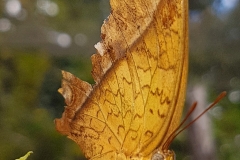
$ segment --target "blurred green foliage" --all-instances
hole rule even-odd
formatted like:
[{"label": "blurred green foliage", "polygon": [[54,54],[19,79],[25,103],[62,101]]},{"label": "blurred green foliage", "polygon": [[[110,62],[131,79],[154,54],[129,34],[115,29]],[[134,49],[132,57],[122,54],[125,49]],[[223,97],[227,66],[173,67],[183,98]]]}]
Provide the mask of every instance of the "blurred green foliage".
[{"label": "blurred green foliage", "polygon": [[[57,90],[60,86],[62,69],[70,72],[74,74],[78,77],[91,83],[94,83],[91,76],[91,64],[90,57],[95,51],[93,45],[97,43],[100,39],[100,28],[103,21],[109,14],[109,2],[106,0],[73,0],[69,1],[55,0],[38,0],[24,1],[13,0],[21,4],[20,11],[13,15],[10,9],[5,8],[8,1],[0,1],[0,152],[1,150],[0,159],[14,159],[19,157],[31,149],[35,152],[28,159],[40,160],[44,159],[59,160],[71,159],[71,160],[83,158],[77,145],[70,140],[56,132],[53,120],[61,115],[64,109],[64,103],[63,99]],[[214,124],[214,133],[216,138],[217,148],[217,152],[219,159],[236,160],[240,158],[239,149],[240,151],[240,91],[240,74],[239,70],[240,66],[240,58],[239,54],[240,50],[240,26],[236,19],[240,16],[239,3],[227,13],[214,12],[212,3],[202,3],[202,1],[196,1],[190,5],[191,10],[190,23],[190,63],[189,84],[193,85],[197,83],[202,83],[208,86],[209,90],[209,101],[212,101],[220,91],[225,90],[229,91],[229,96],[221,102],[220,111],[220,116],[212,117]],[[182,159],[189,154],[185,136],[180,134],[171,147],[176,150],[178,159]],[[235,94],[235,100],[233,103],[231,96],[233,92],[239,94]],[[69,38],[61,39],[62,35]],[[46,8],[46,6],[52,6],[52,8]]]},{"label": "blurred green foliage", "polygon": [[[47,109],[40,105],[40,93],[45,76],[51,66],[51,62],[49,58],[45,53],[38,51],[25,53],[27,51],[15,51],[19,54],[12,54],[4,52],[1,52],[0,61],[1,66],[0,70],[1,76],[1,86],[0,98],[1,106],[0,111],[1,134],[0,139],[1,159],[14,159],[28,150],[34,150],[35,154],[32,156],[32,159],[63,159],[64,157],[74,159],[75,156],[79,154],[76,149],[67,150],[72,146],[76,146],[76,145],[64,139],[56,132],[53,121],[54,115]],[[57,95],[57,92],[53,93]]]}]

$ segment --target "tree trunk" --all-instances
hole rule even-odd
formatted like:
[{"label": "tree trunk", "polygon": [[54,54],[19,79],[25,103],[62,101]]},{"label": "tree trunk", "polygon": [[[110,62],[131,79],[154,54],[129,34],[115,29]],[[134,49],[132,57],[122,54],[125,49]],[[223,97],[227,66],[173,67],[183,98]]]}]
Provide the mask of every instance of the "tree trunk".
[{"label": "tree trunk", "polygon": [[[190,126],[187,132],[188,141],[191,153],[192,153],[191,159],[194,160],[216,160],[217,158],[216,153],[215,142],[214,144],[212,129],[211,124],[211,120],[208,115],[208,113],[206,113],[198,119],[194,124]],[[207,106],[207,99],[206,101],[207,96],[207,92],[205,86],[201,85],[195,85],[189,93],[187,100],[187,106],[192,106],[193,102],[197,101],[197,106],[193,113],[191,115],[189,119],[189,120],[193,120],[195,118],[205,110]]]}]

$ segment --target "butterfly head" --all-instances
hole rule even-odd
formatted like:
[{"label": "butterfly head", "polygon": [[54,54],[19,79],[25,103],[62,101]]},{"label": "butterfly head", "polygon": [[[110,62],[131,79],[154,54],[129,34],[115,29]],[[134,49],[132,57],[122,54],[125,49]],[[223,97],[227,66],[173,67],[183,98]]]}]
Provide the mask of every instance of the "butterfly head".
[{"label": "butterfly head", "polygon": [[153,153],[151,160],[176,160],[176,158],[174,157],[176,157],[174,152],[171,150],[159,151],[161,150],[156,150],[155,153]]}]

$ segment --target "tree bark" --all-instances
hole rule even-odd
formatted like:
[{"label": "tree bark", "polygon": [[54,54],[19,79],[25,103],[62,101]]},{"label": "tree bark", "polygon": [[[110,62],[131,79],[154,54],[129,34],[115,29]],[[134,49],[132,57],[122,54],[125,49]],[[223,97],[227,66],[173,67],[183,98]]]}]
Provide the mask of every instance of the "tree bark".
[{"label": "tree bark", "polygon": [[[212,123],[208,113],[205,113],[204,115],[199,118],[196,122],[188,128],[187,135],[189,145],[191,153],[192,153],[191,159],[194,160],[216,160],[217,158],[216,153],[216,149],[215,144],[213,138],[212,127]],[[195,85],[189,93],[190,93],[187,97],[187,106],[192,106],[193,102],[197,101],[197,106],[193,113],[190,116],[189,120],[191,121],[204,111],[208,105],[207,104],[207,92],[205,86],[201,85]]]}]

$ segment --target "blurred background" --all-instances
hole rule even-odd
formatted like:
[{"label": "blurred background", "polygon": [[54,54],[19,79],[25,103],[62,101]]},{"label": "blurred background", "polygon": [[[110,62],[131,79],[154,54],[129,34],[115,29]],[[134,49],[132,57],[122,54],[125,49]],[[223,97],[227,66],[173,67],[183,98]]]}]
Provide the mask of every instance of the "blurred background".
[{"label": "blurred background", "polygon": [[[100,39],[100,28],[105,18],[110,14],[109,0],[71,0],[67,1],[57,0],[1,0],[0,5],[0,159],[7,160],[18,158],[31,150],[35,153],[30,156],[29,160],[75,160],[84,159],[77,145],[56,131],[53,120],[60,117],[64,109],[64,100],[56,90],[60,87],[61,77],[61,70],[65,70],[88,82],[93,83],[91,76],[91,64],[90,57],[95,51],[94,46]],[[192,102],[198,101],[200,112],[206,107],[223,91],[229,92],[226,97],[193,126],[186,132],[181,133],[170,147],[176,151],[177,159],[191,160],[203,159],[236,160],[240,159],[240,41],[240,0],[190,0],[190,15],[189,19],[190,33],[190,64],[187,101],[186,106],[191,106]],[[203,154],[208,156],[203,158]]]}]

